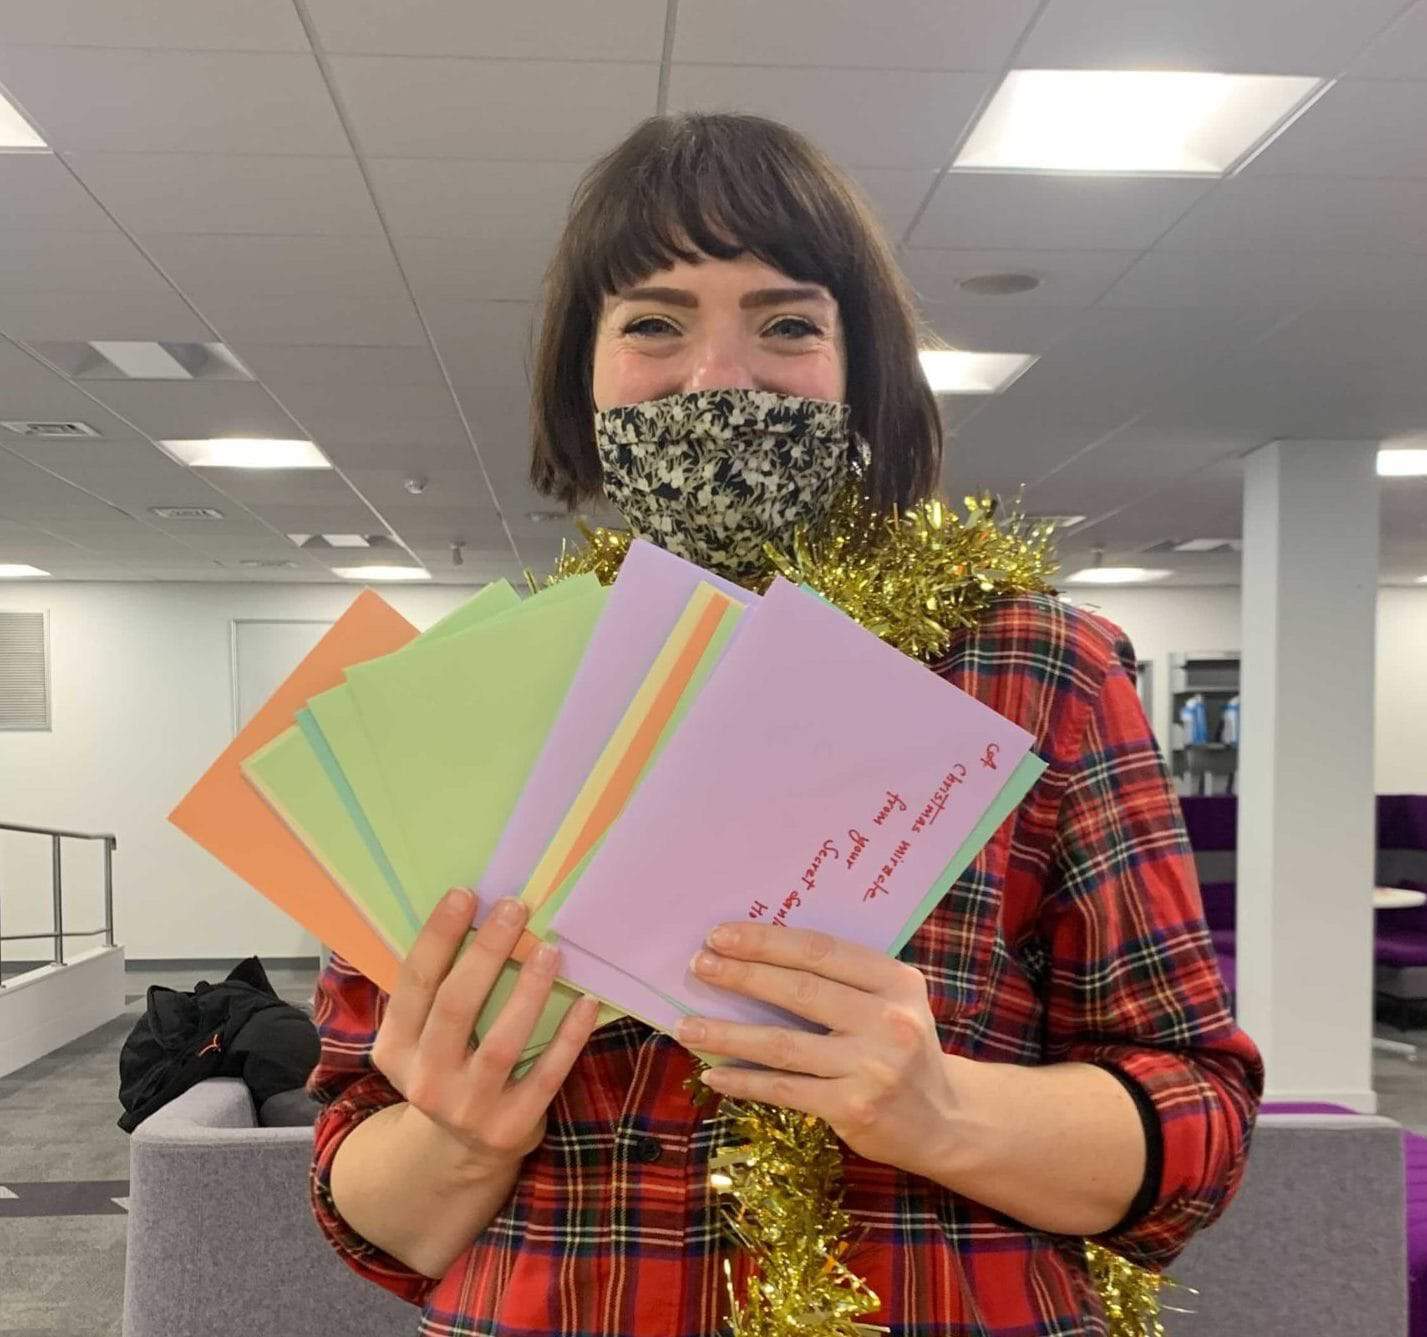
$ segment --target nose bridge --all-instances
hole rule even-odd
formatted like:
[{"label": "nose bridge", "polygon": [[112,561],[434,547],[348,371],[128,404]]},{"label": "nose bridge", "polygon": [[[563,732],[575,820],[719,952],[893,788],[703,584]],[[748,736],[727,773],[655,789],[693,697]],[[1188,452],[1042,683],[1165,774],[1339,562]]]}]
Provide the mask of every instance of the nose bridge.
[{"label": "nose bridge", "polygon": [[694,357],[690,361],[685,391],[693,391],[707,389],[754,388],[751,351],[741,324],[735,320],[711,319],[699,331]]}]

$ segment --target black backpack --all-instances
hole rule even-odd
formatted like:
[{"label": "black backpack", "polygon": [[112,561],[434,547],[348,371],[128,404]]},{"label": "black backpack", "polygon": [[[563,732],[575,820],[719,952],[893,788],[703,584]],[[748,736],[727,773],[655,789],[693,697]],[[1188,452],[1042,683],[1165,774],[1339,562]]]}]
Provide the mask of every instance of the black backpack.
[{"label": "black backpack", "polygon": [[272,1095],[303,1086],[319,1057],[320,1043],[316,1027],[305,1012],[277,997],[257,956],[241,961],[219,985],[200,981],[190,993],[156,985],[148,988],[145,1015],[137,1022],[121,1049],[119,1097],[125,1112],[116,1122],[129,1134],[148,1116],[201,1080],[222,1076],[243,1078],[259,1108]]}]

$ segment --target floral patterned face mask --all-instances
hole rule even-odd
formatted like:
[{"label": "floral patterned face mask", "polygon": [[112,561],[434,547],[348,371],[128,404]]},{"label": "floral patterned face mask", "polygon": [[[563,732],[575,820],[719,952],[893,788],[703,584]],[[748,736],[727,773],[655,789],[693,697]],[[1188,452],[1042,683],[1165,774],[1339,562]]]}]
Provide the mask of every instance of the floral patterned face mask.
[{"label": "floral patterned face mask", "polygon": [[622,514],[633,533],[710,570],[739,578],[764,566],[763,544],[786,536],[798,525],[814,526],[825,517],[844,486],[864,474],[870,460],[868,445],[849,431],[850,408],[845,403],[739,388],[696,391],[597,412],[594,429],[606,496]]}]

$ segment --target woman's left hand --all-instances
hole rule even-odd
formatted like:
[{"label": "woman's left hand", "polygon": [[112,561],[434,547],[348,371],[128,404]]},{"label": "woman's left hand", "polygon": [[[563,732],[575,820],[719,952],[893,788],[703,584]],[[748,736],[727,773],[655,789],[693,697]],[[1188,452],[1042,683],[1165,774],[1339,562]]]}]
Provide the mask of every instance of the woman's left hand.
[{"label": "woman's left hand", "polygon": [[703,1080],[717,1093],[798,1109],[823,1119],[860,1156],[923,1175],[937,1165],[958,1108],[951,1063],[941,1049],[924,978],[916,968],[868,948],[823,933],[759,924],[724,924],[712,932],[691,966],[697,979],[773,1005],[828,1028],[825,1036],[791,1028],[692,1017],[681,1024],[677,1037],[695,1051],[758,1063],[768,1072],[724,1065],[707,1071]]}]

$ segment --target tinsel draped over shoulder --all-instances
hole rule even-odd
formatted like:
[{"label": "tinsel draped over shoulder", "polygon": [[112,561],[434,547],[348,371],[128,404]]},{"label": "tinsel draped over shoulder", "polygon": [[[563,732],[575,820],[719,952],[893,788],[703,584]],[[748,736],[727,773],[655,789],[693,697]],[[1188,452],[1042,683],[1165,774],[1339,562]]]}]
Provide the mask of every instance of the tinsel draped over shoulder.
[{"label": "tinsel draped over shoulder", "polygon": [[[937,497],[903,510],[875,513],[857,490],[844,491],[826,521],[814,530],[799,528],[782,544],[765,544],[766,567],[738,582],[761,594],[776,575],[806,585],[853,617],[858,623],[914,658],[933,664],[943,657],[958,632],[975,625],[995,599],[1016,594],[1047,591],[1057,569],[1051,544],[1051,525],[1027,521],[1015,508],[1001,516],[999,504],[986,495],[965,497],[962,514]],[[592,571],[604,585],[612,582],[633,538],[628,530],[594,529],[580,525],[585,543],[564,551],[546,583]]]},{"label": "tinsel draped over shoulder", "polygon": [[[944,659],[959,632],[976,626],[996,599],[1049,590],[1056,568],[1049,524],[1028,521],[1015,506],[1005,511],[988,495],[966,496],[961,514],[939,497],[893,512],[876,513],[856,488],[847,489],[817,529],[798,528],[783,544],[765,544],[763,569],[736,582],[761,594],[777,575],[814,590],[885,641],[930,666]],[[879,1299],[844,1261],[851,1242],[851,1221],[841,1204],[841,1153],[826,1124],[793,1111],[725,1098],[718,1103],[737,1141],[713,1157],[711,1183],[729,1199],[728,1223],[734,1239],[750,1255],[755,1283],[742,1298],[730,1293],[730,1337],[867,1337],[880,1330],[859,1320],[881,1307]],[[1087,1265],[1105,1309],[1109,1337],[1163,1337],[1158,1291],[1170,1282],[1086,1241]],[[526,573],[532,588],[591,572],[606,586],[613,582],[633,539],[630,531],[580,526],[584,544],[566,549],[543,582]]]}]

